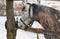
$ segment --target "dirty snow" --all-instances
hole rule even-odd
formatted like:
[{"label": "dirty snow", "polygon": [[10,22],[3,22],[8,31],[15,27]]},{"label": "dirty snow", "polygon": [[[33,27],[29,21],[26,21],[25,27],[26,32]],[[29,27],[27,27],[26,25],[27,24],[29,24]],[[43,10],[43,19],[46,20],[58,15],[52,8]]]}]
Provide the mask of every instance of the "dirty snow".
[{"label": "dirty snow", "polygon": [[[18,28],[17,33],[16,39],[37,39],[36,36],[37,38],[36,33],[26,31],[19,29]],[[7,39],[6,35],[7,33],[5,28],[5,24],[4,26],[6,19],[6,17],[2,16],[0,16],[0,39]],[[44,28],[36,21],[35,20],[32,26],[34,28],[38,27],[37,28],[39,27]],[[44,34],[39,34],[39,39],[45,39]],[[18,17],[18,16],[17,15],[17,17]],[[20,18],[20,17],[19,16],[19,18]]]}]

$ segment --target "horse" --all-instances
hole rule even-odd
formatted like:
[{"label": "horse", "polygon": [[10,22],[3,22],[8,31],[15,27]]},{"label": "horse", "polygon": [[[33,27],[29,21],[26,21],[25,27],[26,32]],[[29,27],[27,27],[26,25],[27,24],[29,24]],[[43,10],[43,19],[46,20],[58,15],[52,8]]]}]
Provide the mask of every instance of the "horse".
[{"label": "horse", "polygon": [[[60,24],[59,25],[60,22],[58,21],[60,18],[60,11],[57,10],[50,7],[45,6],[41,5],[33,4],[28,3],[26,4],[30,5],[30,9],[32,6],[33,13],[33,17],[30,18],[32,18],[32,22],[35,20],[39,22],[39,23],[47,30],[55,31],[60,30],[58,29]],[[51,38],[56,39],[60,39],[59,36],[51,34],[51,35],[44,34],[46,38],[47,39],[53,39]],[[29,11],[29,13],[30,13],[30,12]],[[58,27],[58,28],[57,29],[57,27]]]},{"label": "horse", "polygon": [[[21,17],[26,24],[28,25],[32,25],[34,20],[37,20],[41,25],[42,23],[42,27],[43,25],[46,30],[48,26],[49,28],[48,29],[52,27],[54,27],[57,23],[57,19],[60,19],[60,15],[59,14],[60,12],[57,10],[53,9],[53,8],[41,5],[33,4],[28,3],[23,7],[22,11],[23,10],[22,16]],[[18,22],[18,28],[20,28],[24,29],[26,27],[21,21],[20,19]],[[31,16],[31,9],[32,11],[33,14]],[[24,10],[25,10],[25,11],[24,12]],[[54,28],[52,28],[52,29],[53,29]]]},{"label": "horse", "polygon": [[[50,29],[55,29],[55,26],[57,24],[57,19],[60,19],[59,11],[52,8],[51,7],[43,6],[44,5],[30,4],[30,3],[28,3],[23,7],[23,12],[22,13],[21,19],[23,20],[27,25],[32,25],[34,20],[38,21],[39,23],[42,24],[43,27],[46,29],[48,28],[50,30]],[[25,29],[26,26],[21,22],[21,20],[18,21],[18,28]],[[33,14],[31,15],[31,9]],[[32,15],[34,15],[32,16]],[[25,10],[25,11],[24,10]]]},{"label": "horse", "polygon": [[[50,7],[44,6],[43,5],[31,4],[30,3],[27,3],[29,5],[29,9],[28,10],[30,11],[27,14],[29,14],[29,17],[28,17],[31,21],[29,22],[32,25],[31,23],[33,23],[33,21],[35,21],[35,20],[38,21],[46,30],[52,30],[53,31],[56,30],[56,28],[58,23],[58,21],[60,19],[60,16],[59,13],[60,13],[59,11]],[[56,39],[56,38],[59,38],[58,36],[54,35],[51,34],[51,35],[46,35],[44,34],[46,38],[46,39],[50,39],[53,38]],[[31,15],[31,10],[32,10],[32,15]],[[25,19],[26,15],[25,16],[23,16]],[[32,16],[32,15],[34,15]],[[49,36],[47,37],[47,36]],[[29,17],[30,17],[30,18]],[[27,23],[27,22],[26,22]],[[26,29],[26,28],[25,29]]]}]

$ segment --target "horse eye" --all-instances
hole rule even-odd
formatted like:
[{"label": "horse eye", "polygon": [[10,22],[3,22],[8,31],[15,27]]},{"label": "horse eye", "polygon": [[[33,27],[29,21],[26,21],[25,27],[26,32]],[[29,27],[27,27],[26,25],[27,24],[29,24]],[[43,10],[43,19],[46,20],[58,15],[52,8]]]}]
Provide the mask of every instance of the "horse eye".
[{"label": "horse eye", "polygon": [[22,11],[26,10],[25,9],[25,7],[23,7]]}]

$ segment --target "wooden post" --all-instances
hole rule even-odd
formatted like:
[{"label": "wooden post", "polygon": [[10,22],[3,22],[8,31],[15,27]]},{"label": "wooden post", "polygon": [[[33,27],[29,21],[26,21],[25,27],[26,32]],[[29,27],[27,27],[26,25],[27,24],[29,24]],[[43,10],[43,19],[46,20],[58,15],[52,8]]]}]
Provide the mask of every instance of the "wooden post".
[{"label": "wooden post", "polygon": [[38,28],[37,31],[37,39],[39,39],[39,32],[38,34],[39,30]]},{"label": "wooden post", "polygon": [[6,9],[7,21],[7,39],[17,39],[15,38],[16,36],[16,31],[15,22],[13,10],[13,0],[6,0]]}]

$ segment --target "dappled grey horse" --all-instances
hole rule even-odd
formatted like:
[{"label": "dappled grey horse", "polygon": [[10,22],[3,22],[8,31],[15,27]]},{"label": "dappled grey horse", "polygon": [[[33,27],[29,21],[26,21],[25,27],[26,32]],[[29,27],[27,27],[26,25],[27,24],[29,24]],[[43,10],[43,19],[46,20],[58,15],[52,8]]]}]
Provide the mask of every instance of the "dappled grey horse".
[{"label": "dappled grey horse", "polygon": [[[40,11],[41,13],[44,12],[46,13],[43,13],[45,16],[48,12],[49,14],[48,15],[52,14],[50,15],[53,17],[55,17],[54,20],[50,22],[53,22],[55,19],[56,17],[56,21],[58,21],[60,18],[60,13],[59,15],[60,12],[57,10],[53,9],[53,8],[41,5],[39,6],[35,4],[31,4],[27,3],[27,4],[31,6],[29,8],[33,7],[32,8],[31,10],[34,12],[32,12],[32,16],[29,17],[31,18],[27,17],[31,20],[30,21],[29,23],[27,22],[25,23],[28,23],[27,26],[32,20],[32,23],[35,19],[36,20],[40,23],[42,22],[39,22],[39,20],[38,15]],[[57,39],[58,38],[59,39],[59,37],[55,35],[51,35],[53,34],[49,35],[45,35],[46,39]],[[42,26],[46,29],[49,27]],[[31,14],[29,13],[31,12],[27,13],[27,14]],[[41,17],[40,14],[39,17]],[[22,18],[24,17],[25,18],[23,15]],[[51,26],[50,28],[52,28]],[[48,11],[46,11],[46,10],[47,10]],[[42,16],[43,16],[44,15],[42,15]],[[52,18],[52,19],[53,19],[54,18]],[[45,19],[44,18],[44,20],[45,20]],[[49,20],[49,19],[48,18],[48,20]],[[55,22],[54,21],[54,23],[55,23]]]},{"label": "dappled grey horse", "polygon": [[[40,5],[41,6],[39,6],[35,4],[31,4],[27,3],[26,5],[25,3],[25,8],[22,10],[26,10],[22,12],[22,14],[21,19],[28,25],[32,24],[30,25],[32,25],[33,21],[36,20],[39,22],[39,20],[38,15],[37,17],[38,12],[44,12],[45,10],[47,13],[55,14],[53,15],[57,18],[55,19],[60,19],[60,13],[59,15],[60,12],[59,11],[49,7]],[[20,28],[24,29],[26,26],[20,21],[22,20],[18,20],[18,28]],[[46,8],[47,9],[49,12],[46,11]],[[33,11],[33,9],[34,9],[34,10]],[[41,16],[40,15],[40,17],[41,17]]]}]

